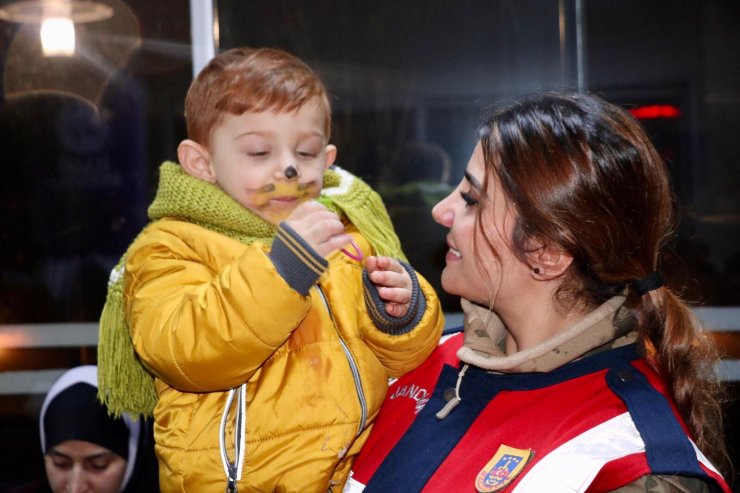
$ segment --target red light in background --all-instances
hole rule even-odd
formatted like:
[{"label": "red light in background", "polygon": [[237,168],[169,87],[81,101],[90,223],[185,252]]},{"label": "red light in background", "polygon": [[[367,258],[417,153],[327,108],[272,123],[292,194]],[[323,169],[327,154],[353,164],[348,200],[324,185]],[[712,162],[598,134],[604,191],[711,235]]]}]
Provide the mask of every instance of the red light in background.
[{"label": "red light in background", "polygon": [[673,119],[680,117],[681,113],[680,109],[676,106],[672,105],[646,105],[627,110],[635,117],[641,120],[662,118]]}]

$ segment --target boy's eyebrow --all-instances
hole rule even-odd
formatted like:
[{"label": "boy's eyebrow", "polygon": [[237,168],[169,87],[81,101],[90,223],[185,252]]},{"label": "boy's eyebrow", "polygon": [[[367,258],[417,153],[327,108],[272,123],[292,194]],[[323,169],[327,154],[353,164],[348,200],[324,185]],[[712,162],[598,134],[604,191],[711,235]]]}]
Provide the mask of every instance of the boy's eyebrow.
[{"label": "boy's eyebrow", "polygon": [[465,171],[464,174],[465,179],[476,189],[479,190],[483,187],[482,186],[478,180],[474,177],[467,171]]},{"label": "boy's eyebrow", "polygon": [[271,134],[271,132],[256,130],[254,131],[249,131],[243,132],[236,134],[233,138],[233,140],[236,140],[242,137],[252,135],[263,136],[267,136]]},{"label": "boy's eyebrow", "polygon": [[[274,133],[270,131],[256,130],[250,131],[242,132],[234,136],[232,140],[236,140],[242,137],[251,135],[255,135],[264,137],[266,136],[270,136]],[[313,137],[325,138],[324,132],[319,131],[308,131],[300,134],[300,138]]]}]

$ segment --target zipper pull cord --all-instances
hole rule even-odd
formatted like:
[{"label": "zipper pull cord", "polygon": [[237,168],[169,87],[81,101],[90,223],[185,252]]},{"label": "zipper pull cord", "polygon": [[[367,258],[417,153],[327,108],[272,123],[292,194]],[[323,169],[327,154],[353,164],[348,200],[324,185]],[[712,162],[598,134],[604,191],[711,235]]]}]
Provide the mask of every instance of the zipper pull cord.
[{"label": "zipper pull cord", "polygon": [[[220,430],[219,438],[221,453],[221,457],[227,479],[226,493],[237,493],[237,480],[241,479],[245,452],[245,424],[246,418],[245,414],[246,408],[246,383],[237,388],[231,389],[229,392],[222,416]],[[235,394],[237,396],[236,401],[234,437],[234,462],[230,462],[225,444],[226,432],[226,423],[228,415],[233,403]]]},{"label": "zipper pull cord", "polygon": [[441,420],[445,418],[459,404],[462,400],[460,396],[460,390],[461,382],[469,366],[468,364],[465,364],[462,369],[458,374],[458,376],[455,388],[455,395],[450,398],[447,402],[442,409],[439,410],[436,414],[437,419]]}]

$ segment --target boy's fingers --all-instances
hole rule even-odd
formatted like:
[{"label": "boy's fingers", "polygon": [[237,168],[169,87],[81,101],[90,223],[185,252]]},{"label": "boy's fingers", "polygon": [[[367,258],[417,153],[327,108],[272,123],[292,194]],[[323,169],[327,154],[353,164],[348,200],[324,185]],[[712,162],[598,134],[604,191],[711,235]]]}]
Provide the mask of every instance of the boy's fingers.
[{"label": "boy's fingers", "polygon": [[401,317],[405,315],[408,311],[408,305],[406,304],[387,303],[385,306],[386,312],[392,316],[397,317]]},{"label": "boy's fingers", "polygon": [[287,220],[300,220],[305,217],[314,213],[324,211],[328,211],[324,205],[318,202],[313,200],[309,200],[301,203],[294,209],[288,217]]},{"label": "boy's fingers", "polygon": [[368,256],[370,257],[366,257],[365,261],[364,266],[368,273],[368,274],[372,274],[373,272],[377,270],[377,257],[373,256]]},{"label": "boy's fingers", "polygon": [[379,256],[378,259],[378,268],[385,270],[399,273],[403,273],[405,270],[401,264],[398,260],[391,257]]},{"label": "boy's fingers", "polygon": [[350,236],[344,233],[340,233],[335,235],[328,238],[324,243],[328,249],[328,253],[332,251],[340,249],[346,245],[350,244],[351,240]]},{"label": "boy's fingers", "polygon": [[403,275],[406,272],[404,268],[398,260],[391,257],[381,256],[371,256],[366,259],[365,266],[368,272],[377,271],[383,271],[395,273]]},{"label": "boy's fingers", "polygon": [[344,232],[344,226],[338,216],[328,211],[316,211],[304,217],[287,220],[286,223],[309,242],[312,240],[322,242],[327,238]]},{"label": "boy's fingers", "polygon": [[410,278],[405,270],[399,273],[389,270],[382,270],[372,271],[368,270],[371,280],[376,284],[388,287],[410,289],[412,284]]},{"label": "boy's fingers", "polygon": [[401,288],[383,287],[378,290],[379,295],[385,302],[400,304],[404,305],[410,303],[411,299],[411,292],[407,289]]}]

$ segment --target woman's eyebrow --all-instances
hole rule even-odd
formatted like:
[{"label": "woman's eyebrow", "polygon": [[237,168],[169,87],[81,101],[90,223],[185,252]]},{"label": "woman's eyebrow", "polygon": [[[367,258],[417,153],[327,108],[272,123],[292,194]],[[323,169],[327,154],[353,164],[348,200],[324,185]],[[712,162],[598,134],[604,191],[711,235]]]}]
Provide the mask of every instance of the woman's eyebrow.
[{"label": "woman's eyebrow", "polygon": [[86,460],[95,460],[100,458],[104,458],[115,454],[111,451],[101,451],[101,452],[90,455],[85,457]]},{"label": "woman's eyebrow", "polygon": [[54,448],[51,448],[47,454],[48,455],[57,457],[61,457],[71,459],[71,457]]},{"label": "woman's eyebrow", "polygon": [[480,190],[481,186],[480,182],[467,171],[465,171],[464,174],[465,179],[470,183],[473,188]]}]

